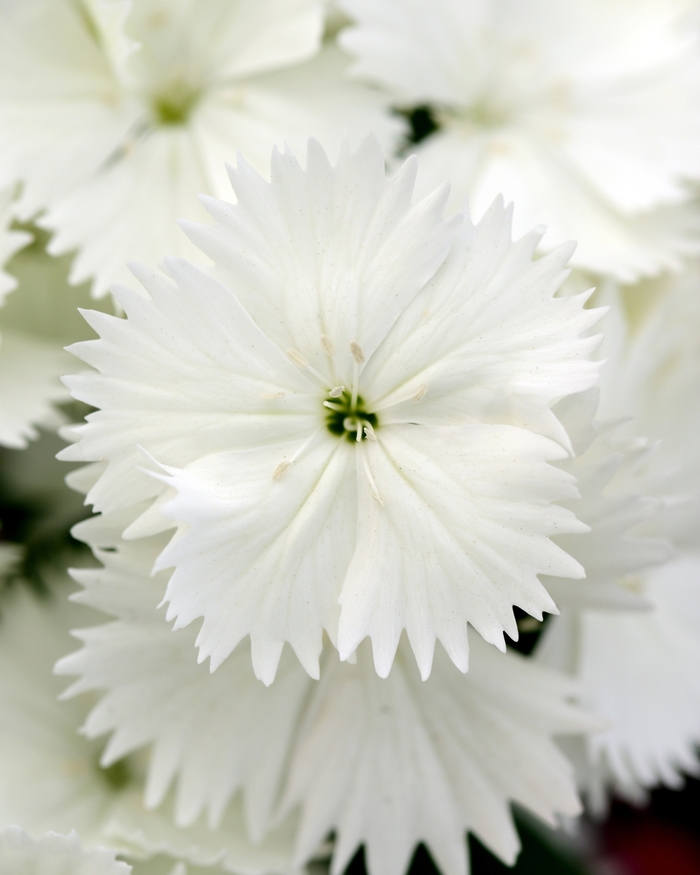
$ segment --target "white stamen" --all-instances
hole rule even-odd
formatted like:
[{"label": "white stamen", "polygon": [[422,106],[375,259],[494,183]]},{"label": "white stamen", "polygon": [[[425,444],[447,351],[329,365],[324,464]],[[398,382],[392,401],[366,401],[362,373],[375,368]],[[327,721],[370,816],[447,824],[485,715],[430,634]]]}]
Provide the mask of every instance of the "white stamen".
[{"label": "white stamen", "polygon": [[294,453],[289,460],[284,460],[279,463],[273,474],[273,480],[279,480],[284,474],[308,447],[317,436],[322,429],[316,429],[310,436]]},{"label": "white stamen", "polygon": [[327,408],[336,412],[343,412],[343,407],[337,404],[335,404],[327,400],[324,400],[322,405],[327,407]]},{"label": "white stamen", "polygon": [[370,486],[372,497],[383,507],[385,506],[378,490],[369,466],[365,453],[361,453],[363,464]]},{"label": "white stamen", "polygon": [[353,365],[353,374],[351,398],[351,409],[356,409],[357,405],[359,381],[359,364],[357,360],[354,360]]},{"label": "white stamen", "polygon": [[335,349],[334,345],[328,336],[323,333],[320,337],[321,344],[323,348],[327,355],[331,357],[335,355]]},{"label": "white stamen", "polygon": [[304,369],[309,368],[309,363],[305,357],[301,353],[291,347],[286,350],[287,355],[293,363]]},{"label": "white stamen", "polygon": [[301,368],[309,371],[321,384],[324,388],[327,388],[328,382],[325,377],[309,364],[308,360],[298,351],[292,348],[288,348],[285,352],[292,362],[299,366]]},{"label": "white stamen", "polygon": [[359,344],[355,341],[350,341],[350,350],[353,357],[356,363],[361,364],[365,362],[364,354]]},{"label": "white stamen", "polygon": [[341,397],[345,390],[345,386],[340,385],[331,389],[329,393],[329,397],[333,398],[337,398]]},{"label": "white stamen", "polygon": [[291,461],[284,460],[279,463],[274,472],[272,478],[275,482],[281,478],[291,465]]},{"label": "white stamen", "polygon": [[372,442],[377,442],[376,434],[371,423],[366,421],[364,427],[364,432],[368,440]]},{"label": "white stamen", "polygon": [[392,396],[391,400],[387,400],[378,402],[373,405],[373,412],[379,412],[387,410],[410,401],[420,401],[426,396],[429,386],[425,383],[421,383],[416,387],[401,394]]}]

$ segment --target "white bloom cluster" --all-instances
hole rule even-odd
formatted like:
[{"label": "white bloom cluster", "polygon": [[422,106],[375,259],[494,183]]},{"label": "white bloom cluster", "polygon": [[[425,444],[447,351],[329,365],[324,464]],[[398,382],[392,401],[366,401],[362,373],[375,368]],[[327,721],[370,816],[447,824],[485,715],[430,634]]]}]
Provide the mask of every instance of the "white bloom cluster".
[{"label": "white bloom cluster", "polygon": [[[508,865],[521,847],[513,803],[554,829],[588,809],[602,817],[613,794],[640,804],[659,782],[678,788],[700,765],[700,467],[696,450],[700,411],[700,59],[697,0],[335,0],[0,0],[0,872],[10,875],[287,875],[309,867],[341,875],[362,850],[368,875],[405,875],[421,844],[444,875],[468,875],[470,834]],[[60,459],[75,464],[66,481],[94,512],[81,518],[44,460],[59,438],[40,435],[67,423]]]}]

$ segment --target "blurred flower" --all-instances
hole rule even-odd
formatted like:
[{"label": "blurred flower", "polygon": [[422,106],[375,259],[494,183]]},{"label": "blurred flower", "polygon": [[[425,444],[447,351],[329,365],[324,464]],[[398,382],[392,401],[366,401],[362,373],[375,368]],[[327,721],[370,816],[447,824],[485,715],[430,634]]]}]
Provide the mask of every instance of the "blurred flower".
[{"label": "blurred flower", "polygon": [[598,425],[594,439],[586,435],[585,416],[576,423],[570,403],[568,411],[557,408],[580,455],[566,467],[576,472],[582,498],[569,504],[592,531],[562,544],[587,568],[587,584],[572,594],[568,581],[551,588],[563,613],[550,621],[537,648],[537,661],[572,674],[581,684],[581,702],[609,720],[608,731],[564,744],[577,767],[578,780],[594,812],[604,812],[610,790],[636,803],[645,799],[645,789],[661,782],[674,786],[682,784],[682,772],[700,773],[695,747],[700,741],[700,681],[696,667],[700,664],[700,557],[674,557],[669,543],[657,534],[664,529],[665,501],[651,493],[658,478],[655,469],[664,456],[644,441],[627,437],[612,423]]},{"label": "blurred flower", "polygon": [[467,195],[475,215],[480,216],[499,192],[516,203],[516,232],[521,233],[540,222],[548,223],[547,247],[575,238],[579,244],[572,263],[628,281],[681,264],[683,253],[698,252],[700,221],[687,181],[700,179],[700,117],[697,110],[700,87],[700,65],[695,28],[678,20],[693,4],[685,0],[592,0],[583,4],[575,0],[438,0],[429,4],[416,0],[340,0],[340,5],[357,23],[340,34],[340,44],[357,57],[353,70],[357,76],[394,89],[397,103],[408,108],[427,104],[433,108],[439,130],[414,149],[421,157],[420,190],[429,190],[448,175],[454,184],[452,204],[457,207]]},{"label": "blurred flower", "polygon": [[101,745],[78,733],[92,703],[83,697],[60,702],[58,697],[65,684],[51,673],[54,662],[75,646],[68,629],[102,620],[104,615],[67,601],[66,580],[49,580],[51,596],[40,599],[20,586],[3,596],[0,644],[0,771],[0,828],[18,822],[34,836],[50,830],[65,833],[77,829],[85,847],[108,845],[136,856],[155,853],[191,859],[203,865],[221,861],[227,868],[243,875],[261,875],[287,871],[292,847],[288,828],[270,834],[264,843],[254,846],[247,838],[239,809],[233,804],[214,835],[205,825],[194,824],[185,831],[174,826],[169,798],[157,813],[144,809],[142,767],[137,757],[123,758],[106,769],[99,766]]},{"label": "blurred flower", "polygon": [[389,145],[398,124],[382,110],[382,96],[343,77],[347,59],[335,48],[320,46],[324,5],[318,0],[181,0],[26,0],[1,4],[0,13],[0,183],[22,181],[19,215],[26,220],[45,210],[38,223],[55,233],[49,249],[54,254],[78,250],[70,280],[78,284],[93,276],[93,294],[104,295],[111,281],[124,280],[128,259],[155,264],[165,252],[191,256],[195,252],[173,222],[180,214],[191,211],[196,194],[225,191],[224,161],[240,150],[260,171],[267,171],[271,146],[287,142],[301,148],[310,133],[320,137],[329,149],[337,148],[344,129],[360,137],[373,130]]},{"label": "blurred flower", "polygon": [[358,651],[356,664],[341,663],[332,647],[324,649],[320,682],[313,681],[288,651],[283,655],[275,682],[267,688],[251,673],[248,644],[242,646],[213,674],[196,662],[193,629],[172,630],[157,606],[161,601],[168,576],[149,574],[163,536],[128,543],[113,537],[119,526],[99,516],[79,525],[79,536],[116,548],[95,551],[105,568],[76,572],[85,589],[78,599],[116,617],[114,622],[78,632],[85,648],[58,662],[60,674],[80,674],[71,691],[99,691],[103,696],[84,724],[89,737],[112,733],[103,758],[105,766],[148,744],[151,748],[145,804],[158,805],[176,779],[176,818],[182,824],[193,823],[204,809],[215,831],[231,803],[243,803],[250,836],[257,839],[283,818],[291,816],[296,827],[294,864],[302,866],[332,832],[336,835],[331,872],[342,872],[361,844],[365,845],[369,872],[402,875],[419,841],[425,842],[445,875],[467,873],[466,830],[472,831],[502,858],[512,863],[520,845],[508,808],[513,799],[554,825],[557,813],[575,814],[579,808],[568,763],[558,751],[551,736],[600,729],[600,722],[568,702],[577,690],[569,680],[512,654],[501,654],[477,638],[468,675],[461,674],[441,651],[430,678],[422,683],[409,649],[402,644],[388,679],[378,678],[366,643]]},{"label": "blurred flower", "polygon": [[[54,427],[61,421],[53,407],[53,402],[66,399],[67,395],[58,379],[61,367],[68,360],[63,352],[22,331],[11,330],[6,327],[7,320],[0,310],[0,325],[2,332],[0,339],[0,445],[20,448],[26,446],[28,440],[38,437],[37,426]],[[13,254],[30,242],[32,236],[24,232],[9,230],[9,225],[14,216],[15,207],[11,190],[0,191],[0,306],[6,305],[7,295],[17,288],[17,279],[2,269]],[[23,289],[13,297],[18,297],[26,293]]]},{"label": "blurred flower", "polygon": [[[505,650],[503,632],[517,638],[513,604],[537,616],[555,607],[536,574],[581,577],[584,571],[547,537],[583,529],[571,513],[550,503],[576,495],[572,476],[546,463],[565,456],[566,433],[550,410],[551,400],[592,385],[598,366],[584,358],[598,340],[578,336],[598,320],[600,312],[582,309],[588,295],[555,299],[570,248],[533,262],[537,233],[511,243],[509,211],[496,202],[479,225],[441,218],[445,188],[412,205],[414,161],[387,180],[381,148],[369,137],[356,154],[345,149],[333,169],[318,144],[310,140],[307,171],[289,153],[273,155],[271,185],[243,162],[231,177],[239,203],[206,202],[217,224],[187,227],[191,237],[215,260],[218,281],[187,262],[167,260],[169,280],[140,268],[135,272],[147,291],[114,290],[129,319],[86,314],[101,339],[72,347],[96,371],[69,378],[73,395],[101,409],[73,431],[81,440],[61,454],[65,459],[108,463],[87,501],[106,513],[157,497],[154,506],[127,531],[128,538],[173,527],[161,512],[186,526],[158,559],[158,568],[177,566],[165,594],[178,627],[204,616],[196,646],[215,670],[247,634],[256,675],[271,683],[285,642],[289,642],[309,674],[317,678],[324,629],[346,660],[369,635],[378,674],[387,676],[404,627],[424,678],[429,676],[436,638],[463,672],[468,664],[467,621],[487,640]],[[157,479],[144,473],[139,445],[165,467]]]},{"label": "blurred flower", "polygon": [[5,875],[88,875],[130,875],[131,867],[125,863],[116,860],[114,852],[101,848],[83,851],[78,835],[74,832],[66,836],[50,832],[35,840],[31,838],[18,826],[9,826],[0,833],[0,871]]}]

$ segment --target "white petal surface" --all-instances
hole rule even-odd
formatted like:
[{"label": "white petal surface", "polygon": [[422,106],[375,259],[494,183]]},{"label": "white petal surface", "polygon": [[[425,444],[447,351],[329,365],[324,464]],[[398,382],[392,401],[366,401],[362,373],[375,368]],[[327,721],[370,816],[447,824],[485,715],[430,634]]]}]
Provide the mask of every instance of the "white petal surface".
[{"label": "white petal surface", "polygon": [[[462,232],[439,271],[403,313],[362,374],[363,391],[370,409],[381,411],[381,422],[415,422],[428,425],[457,425],[476,422],[505,422],[550,435],[567,446],[568,437],[549,409],[551,403],[566,394],[582,391],[596,383],[598,365],[584,359],[598,345],[600,336],[579,337],[600,319],[604,309],[583,309],[588,294],[561,298],[553,297],[568,274],[565,267],[572,248],[564,247],[547,257],[533,260],[533,252],[540,236],[534,231],[513,244],[511,237],[511,210],[497,200],[477,226],[466,220]],[[419,399],[412,397],[419,387],[424,387]]]},{"label": "white petal surface", "polygon": [[129,875],[132,870],[131,866],[116,860],[114,852],[101,848],[87,851],[82,849],[78,835],[74,832],[67,836],[49,832],[35,841],[21,827],[11,826],[0,832],[0,870],[5,875],[65,875]]},{"label": "white petal surface", "polygon": [[536,575],[558,569],[566,576],[583,577],[583,569],[547,538],[557,531],[585,531],[572,514],[546,502],[576,494],[572,479],[545,462],[565,455],[558,445],[532,433],[508,427],[478,427],[427,429],[405,426],[383,429],[378,443],[366,445],[367,458],[381,503],[375,498],[358,460],[359,502],[356,549],[340,594],[341,611],[338,641],[341,658],[349,657],[366,635],[372,639],[376,669],[381,677],[388,675],[402,631],[405,627],[423,678],[429,676],[436,639],[440,641],[455,664],[464,672],[468,666],[467,621],[487,640],[505,650],[503,632],[518,638],[512,608],[514,604],[541,618],[543,610],[557,610]]},{"label": "white petal surface", "polygon": [[281,446],[208,457],[182,471],[172,470],[169,482],[177,491],[177,497],[163,507],[165,515],[187,523],[187,530],[161,553],[156,568],[176,567],[165,594],[169,604],[168,619],[178,618],[176,626],[185,626],[202,615],[204,619],[197,640],[200,661],[211,657],[211,671],[218,667],[244,637],[250,633],[254,673],[268,684],[273,680],[284,642],[289,642],[307,671],[317,679],[324,628],[335,639],[338,595],[354,548],[357,513],[357,489],[352,448],[327,434],[315,449],[309,451],[277,480],[273,472],[299,447]]},{"label": "white petal surface", "polygon": [[[186,226],[191,238],[215,261],[217,277],[234,290],[255,321],[282,349],[295,348],[334,385],[351,383],[353,362],[349,343],[357,342],[368,360],[404,309],[436,271],[446,255],[459,220],[445,221],[442,217],[446,191],[436,192],[413,205],[411,201],[416,168],[410,161],[392,178],[386,178],[383,153],[375,137],[366,138],[354,154],[346,143],[334,167],[318,143],[310,139],[305,170],[290,153],[272,155],[271,185],[244,163],[230,173],[237,200],[235,206],[210,200],[206,203],[217,223],[213,226]],[[319,340],[325,334],[335,349],[330,375],[328,357]]]},{"label": "white petal surface", "polygon": [[149,295],[122,289],[115,292],[128,318],[124,320],[92,312],[85,315],[100,334],[100,340],[82,343],[72,349],[100,371],[69,378],[73,395],[103,410],[91,415],[89,423],[75,430],[87,437],[61,454],[64,459],[110,461],[106,472],[87,498],[99,510],[113,511],[161,493],[162,484],[138,470],[148,460],[136,447],[142,446],[163,464],[184,465],[211,452],[277,443],[307,436],[321,424],[322,418],[312,388],[285,355],[261,333],[230,291],[188,264],[172,261],[167,264],[175,283],[140,268],[137,273]]}]

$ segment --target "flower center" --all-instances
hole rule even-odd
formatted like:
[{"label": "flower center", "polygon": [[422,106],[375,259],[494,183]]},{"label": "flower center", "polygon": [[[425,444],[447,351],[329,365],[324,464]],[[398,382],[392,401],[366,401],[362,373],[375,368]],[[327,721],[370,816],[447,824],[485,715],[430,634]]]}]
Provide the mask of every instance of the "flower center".
[{"label": "flower center", "polygon": [[152,98],[152,108],[154,119],[158,125],[181,125],[187,122],[193,109],[200,97],[200,92],[178,79],[172,83],[164,90]]},{"label": "flower center", "polygon": [[355,397],[344,388],[340,395],[330,394],[323,403],[326,410],[326,424],[329,431],[340,438],[344,436],[350,441],[359,441],[364,440],[373,435],[374,430],[378,425],[378,418],[376,414],[365,410],[362,396]]}]

